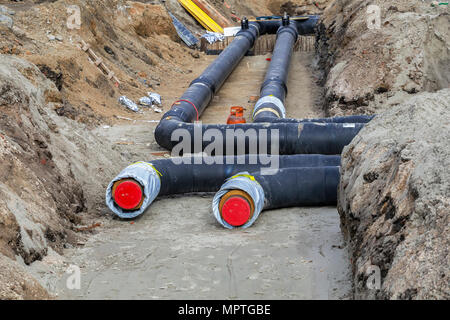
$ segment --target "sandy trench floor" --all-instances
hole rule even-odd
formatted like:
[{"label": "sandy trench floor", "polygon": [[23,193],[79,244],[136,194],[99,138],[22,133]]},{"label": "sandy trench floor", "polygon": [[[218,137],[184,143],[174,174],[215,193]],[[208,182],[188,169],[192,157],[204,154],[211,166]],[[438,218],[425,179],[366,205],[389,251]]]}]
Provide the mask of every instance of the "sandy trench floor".
[{"label": "sandy trench floor", "polygon": [[[33,272],[47,288],[61,299],[346,299],[351,298],[350,262],[340,229],[340,222],[336,208],[293,208],[264,212],[255,225],[249,229],[229,231],[222,228],[215,220],[211,212],[212,194],[180,196],[158,199],[143,216],[132,222],[115,219],[105,207],[102,225],[81,247],[67,249],[63,258],[51,252],[47,260],[32,264]],[[248,122],[251,112],[250,96],[257,96],[268,65],[267,56],[246,57],[227,81],[201,119],[205,123],[225,123],[231,106],[240,105],[245,107]],[[289,117],[316,117],[322,114],[316,106],[320,103],[320,90],[315,83],[311,66],[313,55],[309,53],[295,53],[293,59],[289,85],[289,93],[286,105]],[[118,148],[129,158],[130,162],[156,159],[150,153],[162,151],[154,141],[153,132],[156,124],[140,122],[96,128],[94,132],[101,139],[105,139]],[[81,271],[81,290],[71,290],[67,288],[66,282],[69,275],[65,273],[69,265],[79,266]],[[197,73],[216,57],[207,57],[197,66]],[[117,141],[132,142],[123,144],[117,145]]]}]

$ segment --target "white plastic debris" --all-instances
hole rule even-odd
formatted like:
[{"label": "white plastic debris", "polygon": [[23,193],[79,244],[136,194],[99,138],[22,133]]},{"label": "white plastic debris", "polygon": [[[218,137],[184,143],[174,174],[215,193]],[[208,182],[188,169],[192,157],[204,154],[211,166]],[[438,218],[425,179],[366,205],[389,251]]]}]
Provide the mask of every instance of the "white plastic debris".
[{"label": "white plastic debris", "polygon": [[240,30],[241,30],[241,27],[226,27],[228,28],[224,28],[224,36],[227,37],[235,37]]},{"label": "white plastic debris", "polygon": [[161,103],[161,99],[159,95],[157,94],[153,94],[155,95],[153,98],[149,97],[143,97],[139,99],[139,104],[143,106],[149,107],[154,111],[158,113],[162,113],[163,110],[155,105],[156,104],[160,105]]},{"label": "white plastic debris", "polygon": [[206,31],[208,32],[201,37],[204,38],[208,41],[209,44],[212,44],[219,41],[224,41],[225,37],[223,34],[214,32]]},{"label": "white plastic debris", "polygon": [[125,96],[121,96],[119,99],[119,103],[131,110],[135,112],[139,112],[140,110],[137,104]]},{"label": "white plastic debris", "polygon": [[158,93],[148,92],[148,96],[152,101],[152,103],[158,105],[158,106],[162,105],[162,102],[161,97]]},{"label": "white plastic debris", "polygon": [[139,99],[139,104],[143,106],[151,107],[153,104],[153,102],[151,98],[147,97],[143,97]]}]

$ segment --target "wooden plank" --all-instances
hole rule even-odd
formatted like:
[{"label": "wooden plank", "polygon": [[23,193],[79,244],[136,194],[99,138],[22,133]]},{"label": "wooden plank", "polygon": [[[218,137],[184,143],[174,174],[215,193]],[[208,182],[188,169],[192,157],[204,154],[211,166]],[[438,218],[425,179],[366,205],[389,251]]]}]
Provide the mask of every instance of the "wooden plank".
[{"label": "wooden plank", "polygon": [[178,0],[179,3],[205,28],[210,31],[221,33],[223,34],[223,28],[218,24],[207,14],[201,9],[193,2],[190,0]]},{"label": "wooden plank", "polygon": [[214,20],[223,28],[232,26],[234,25],[230,20],[225,17],[215,8],[207,1],[205,0],[193,0],[191,1],[195,4]]}]

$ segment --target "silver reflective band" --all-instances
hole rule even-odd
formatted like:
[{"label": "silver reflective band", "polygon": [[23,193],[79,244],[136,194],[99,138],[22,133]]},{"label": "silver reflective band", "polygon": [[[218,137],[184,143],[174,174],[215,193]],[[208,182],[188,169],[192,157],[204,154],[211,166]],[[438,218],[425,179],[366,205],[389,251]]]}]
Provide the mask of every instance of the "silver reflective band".
[{"label": "silver reflective band", "polygon": [[[122,218],[128,219],[132,219],[142,214],[146,210],[159,194],[161,186],[161,182],[159,174],[150,163],[144,162],[138,162],[138,163],[131,165],[123,170],[109,185],[106,192],[106,204],[115,214]],[[133,179],[140,183],[144,190],[144,201],[140,209],[135,211],[125,211],[116,204],[112,193],[113,185],[118,181],[123,180],[124,179]]]},{"label": "silver reflective band", "polygon": [[254,181],[249,178],[244,176],[249,175],[248,171],[247,172],[239,173],[234,178],[227,180],[218,193],[214,196],[212,207],[214,216],[219,223],[226,228],[231,229],[235,228],[223,220],[222,216],[219,209],[220,202],[225,194],[232,190],[241,190],[247,193],[252,199],[254,203],[255,207],[255,211],[251,220],[241,227],[239,228],[247,228],[253,225],[258,218],[263,209],[264,205],[265,198],[264,191],[262,187],[258,182]]},{"label": "silver reflective band", "polygon": [[281,118],[286,118],[286,110],[282,101],[276,97],[274,96],[265,96],[258,100],[258,101],[255,106],[253,114],[253,118],[254,118],[263,104],[267,103],[271,103],[275,105],[281,112]]}]

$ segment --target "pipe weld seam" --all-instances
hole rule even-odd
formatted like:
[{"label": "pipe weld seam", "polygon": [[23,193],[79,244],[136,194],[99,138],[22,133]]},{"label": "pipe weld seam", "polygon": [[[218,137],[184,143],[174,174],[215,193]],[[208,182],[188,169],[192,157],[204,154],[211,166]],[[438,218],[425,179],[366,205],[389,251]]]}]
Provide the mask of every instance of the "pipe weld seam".
[{"label": "pipe weld seam", "polygon": [[268,86],[273,85],[277,85],[281,86],[284,90],[286,95],[288,94],[288,90],[287,86],[285,82],[277,78],[270,78],[265,80],[261,87],[261,92],[263,92]]},{"label": "pipe weld seam", "polygon": [[262,109],[261,106],[266,103],[270,103],[274,105],[278,108],[281,113],[280,118],[286,118],[286,110],[284,105],[282,101],[276,97],[274,96],[266,96],[259,99],[255,106],[253,114],[253,119],[258,114],[260,109]]},{"label": "pipe weld seam", "polygon": [[254,114],[253,118],[256,118],[258,114],[262,113],[263,112],[270,112],[274,114],[279,118],[281,118],[281,117],[280,113],[276,110],[272,108],[266,108],[268,107],[260,109]]},{"label": "pipe weld seam", "polygon": [[198,109],[195,105],[195,104],[188,100],[184,99],[181,99],[175,102],[174,103],[171,108],[177,104],[177,103],[181,102],[185,102],[190,104],[191,105],[192,105],[196,112],[197,117],[196,120],[199,121],[199,113]]},{"label": "pipe weld seam", "polygon": [[213,81],[206,77],[202,76],[199,77],[191,82],[190,87],[196,85],[202,85],[206,87],[215,95],[216,87]]}]

